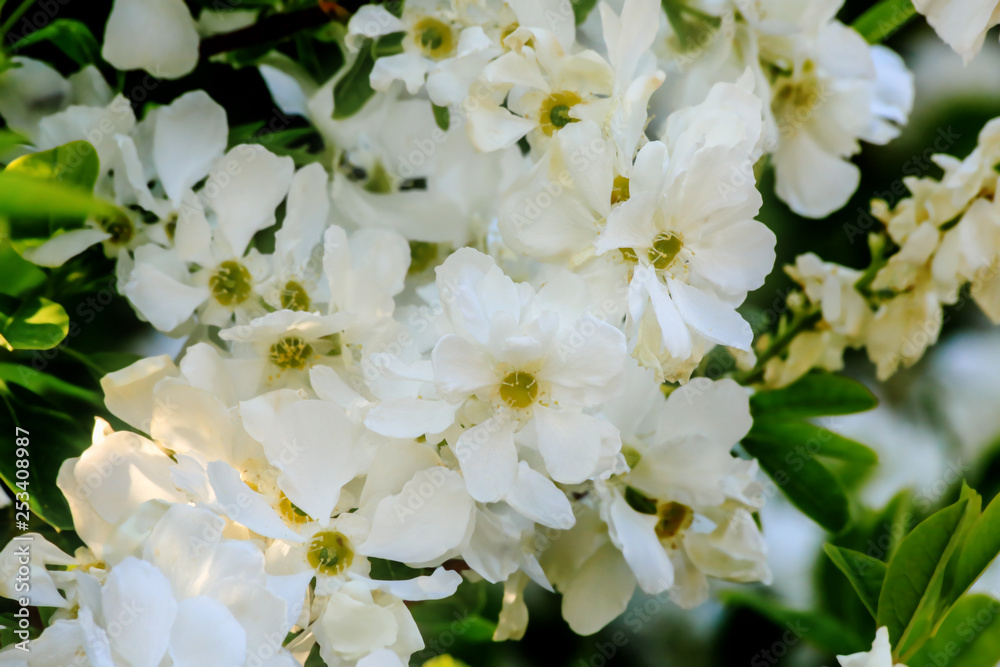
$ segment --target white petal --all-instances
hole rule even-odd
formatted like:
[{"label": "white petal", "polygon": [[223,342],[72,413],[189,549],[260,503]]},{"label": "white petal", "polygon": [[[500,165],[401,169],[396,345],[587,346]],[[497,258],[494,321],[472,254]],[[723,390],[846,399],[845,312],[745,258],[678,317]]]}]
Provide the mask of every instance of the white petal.
[{"label": "white petal", "polygon": [[439,600],[453,595],[463,580],[462,576],[457,572],[438,567],[431,575],[402,580],[385,581],[369,580],[375,585],[377,589],[407,601]]},{"label": "white petal", "polygon": [[225,152],[228,135],[226,111],[202,90],[196,90],[183,95],[159,111],[156,116],[153,143],[153,158],[160,180],[167,195],[175,205],[179,204],[185,191],[191,188],[207,174],[209,169]]},{"label": "white petal", "polygon": [[208,476],[221,508],[230,519],[265,537],[285,540],[298,543],[303,540],[287,526],[261,494],[255,492],[241,479],[238,471],[224,461],[214,461],[207,464]]},{"label": "white petal", "polygon": [[154,407],[153,388],[162,378],[178,375],[178,369],[167,354],[142,359],[120,370],[105,375],[100,383],[105,396],[105,402],[110,412],[131,426],[143,432],[148,432]]},{"label": "white petal", "polygon": [[454,449],[471,496],[481,502],[494,502],[500,500],[512,489],[517,471],[518,457],[513,438],[513,424],[504,415],[498,415],[468,430],[459,437]]},{"label": "white petal", "polygon": [[396,438],[414,438],[429,434],[439,434],[450,428],[455,421],[455,413],[462,404],[453,404],[438,400],[428,400],[408,397],[385,402],[374,407],[365,418],[365,426],[379,434]]},{"label": "white petal", "polygon": [[287,194],[293,177],[294,163],[290,157],[279,157],[259,145],[242,144],[231,149],[213,170],[202,192],[217,214],[220,226],[235,254],[242,255],[253,235],[258,231],[275,223],[274,211]]},{"label": "white petal", "polygon": [[185,75],[195,67],[199,56],[199,38],[194,21],[183,0],[116,0],[107,24],[101,56],[119,70],[145,69],[156,77],[172,79]]},{"label": "white petal", "polygon": [[217,667],[221,665],[241,665],[246,659],[246,632],[225,605],[212,598],[200,596],[183,600],[178,606],[177,619],[172,628],[169,651],[175,667]]},{"label": "white petal", "polygon": [[580,413],[567,410],[556,410],[537,405],[534,409],[538,446],[544,460],[546,468],[554,481],[571,484],[583,482],[595,474],[598,461],[600,456],[601,440],[599,431],[593,427],[594,418]]},{"label": "white petal", "polygon": [[753,337],[752,329],[733,307],[727,304],[710,292],[693,287],[679,280],[670,278],[668,284],[671,296],[684,321],[710,341],[744,350],[749,350]]},{"label": "white petal", "polygon": [[398,494],[384,498],[379,502],[372,520],[371,531],[366,541],[357,550],[366,555],[394,560],[405,563],[423,563],[439,558],[458,546],[464,538],[473,515],[474,504],[465,487],[465,482],[458,473],[439,466],[416,473]]},{"label": "white petal", "polygon": [[469,138],[475,147],[482,151],[487,152],[510,147],[537,126],[534,122],[514,115],[505,109],[498,107],[487,108],[477,107],[469,112],[468,117],[467,130]]},{"label": "white petal", "polygon": [[437,344],[432,353],[432,358],[437,387],[443,396],[452,400],[461,400],[482,390],[500,384],[495,372],[488,362],[484,351],[479,349],[466,339],[456,335],[445,335]]},{"label": "white petal", "polygon": [[102,611],[107,623],[116,622],[120,632],[109,634],[114,651],[134,667],[157,667],[166,653],[170,636],[170,629],[174,622],[177,607],[169,581],[156,567],[147,562],[129,557],[112,569],[102,590]]},{"label": "white petal", "polygon": [[636,583],[635,578],[622,555],[609,541],[594,553],[575,574],[569,585],[563,589],[562,612],[571,629],[578,634],[587,636],[595,633],[625,611],[632,597]]},{"label": "white petal", "polygon": [[571,505],[565,494],[548,478],[531,468],[527,462],[521,461],[518,466],[517,478],[513,488],[505,499],[510,506],[523,516],[548,527],[567,530],[576,522]]},{"label": "white petal", "polygon": [[655,531],[657,520],[656,515],[642,514],[632,509],[622,495],[616,493],[611,505],[609,527],[612,531],[612,539],[621,550],[625,558],[635,575],[641,589],[648,594],[657,594],[667,590],[673,585],[673,567]]},{"label": "white petal", "polygon": [[371,87],[379,91],[386,91],[397,80],[402,81],[410,94],[417,94],[423,86],[429,63],[423,56],[415,53],[401,53],[392,56],[382,57],[375,61],[370,77]]},{"label": "white petal", "polygon": [[110,234],[98,229],[88,228],[81,228],[58,234],[36,247],[26,249],[24,253],[25,258],[37,265],[48,267],[56,267],[60,266],[73,257],[79,254],[91,246],[111,238]]}]

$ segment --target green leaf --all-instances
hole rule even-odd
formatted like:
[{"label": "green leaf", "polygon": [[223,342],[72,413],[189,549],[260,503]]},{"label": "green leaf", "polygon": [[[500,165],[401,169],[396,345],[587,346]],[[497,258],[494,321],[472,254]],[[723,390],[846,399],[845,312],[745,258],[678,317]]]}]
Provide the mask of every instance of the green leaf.
[{"label": "green leaf", "polygon": [[986,595],[963,596],[954,606],[934,636],[921,648],[911,656],[905,657],[908,665],[947,665],[951,667],[996,667],[1000,662],[1000,602]]},{"label": "green leaf", "polygon": [[445,106],[432,105],[433,114],[436,123],[439,128],[444,131],[448,131],[450,124],[450,110]]},{"label": "green leaf", "polygon": [[0,154],[4,154],[7,151],[18,146],[25,146],[30,145],[30,140],[22,135],[8,128],[0,128]]},{"label": "green leaf", "polygon": [[395,55],[403,53],[403,40],[408,34],[404,31],[384,35],[378,38],[371,47],[373,59]]},{"label": "green leaf", "polygon": [[769,416],[755,419],[753,428],[756,433],[767,433],[769,437],[786,441],[799,457],[818,456],[874,466],[878,461],[878,455],[875,451],[863,444],[808,422],[802,421],[787,421],[773,418]]},{"label": "green leaf", "polygon": [[375,59],[372,53],[371,40],[365,40],[356,58],[342,78],[336,83],[333,90],[334,100],[334,109],[331,117],[336,120],[348,118],[359,112],[374,94],[374,90],[370,87],[370,76]]},{"label": "green leaf", "polygon": [[869,410],[877,406],[878,402],[872,393],[862,384],[845,376],[821,371],[807,374],[794,383],[781,389],[757,392],[750,400],[751,410],[754,416],[801,418],[851,414]]},{"label": "green leaf", "polygon": [[968,590],[997,557],[1000,552],[1000,495],[997,495],[990,503],[970,528],[961,550],[958,555],[955,581],[949,596],[951,600],[956,600]]},{"label": "green leaf", "polygon": [[859,33],[869,44],[878,44],[893,34],[917,14],[912,0],[882,0],[856,19],[851,27]]},{"label": "green leaf", "polygon": [[[90,444],[89,434],[74,420],[65,414],[31,405],[19,405],[17,411],[19,426],[28,431],[29,444],[27,488],[32,516],[44,521],[58,530],[73,530],[73,522],[67,501],[55,483],[61,465],[66,459],[79,456]],[[6,455],[0,457],[0,478],[14,492],[18,493],[23,490],[16,487],[16,482],[21,481],[17,476],[16,458],[9,447],[14,444],[10,438]],[[6,437],[13,438],[13,431]]]},{"label": "green leaf", "polygon": [[15,52],[32,45],[46,41],[50,41],[81,67],[99,62],[100,52],[99,44],[87,26],[80,21],[69,19],[56,19],[44,27],[34,31],[14,44],[13,48]]},{"label": "green leaf", "polygon": [[777,624],[787,628],[806,641],[832,654],[848,654],[868,648],[871,643],[834,617],[819,611],[803,611],[791,609],[772,599],[743,590],[725,590],[719,592],[720,599],[727,605],[749,608]]},{"label": "green leaf", "polygon": [[36,370],[25,365],[9,363],[0,363],[0,380],[9,383],[18,385],[56,405],[67,398],[82,402],[98,410],[104,410],[104,401],[102,395],[95,391],[89,390],[51,375]]},{"label": "green leaf", "polygon": [[43,298],[33,298],[22,303],[15,311],[0,322],[0,343],[9,350],[40,350],[51,349],[60,343],[68,334],[69,324],[68,315],[61,305]]},{"label": "green leaf", "polygon": [[932,605],[940,591],[940,585],[947,562],[956,545],[955,535],[961,523],[969,500],[961,500],[933,514],[919,524],[901,542],[888,567],[878,603],[876,622],[878,626],[887,626],[893,646],[899,648],[904,647],[914,631],[915,621],[925,621],[919,616]]},{"label": "green leaf", "polygon": [[25,155],[12,161],[6,168],[5,173],[17,173],[76,186],[85,191],[92,191],[98,177],[100,167],[97,152],[91,144],[85,141],[73,141],[55,148]]},{"label": "green leaf", "polygon": [[46,279],[46,274],[40,268],[24,259],[6,242],[1,242],[0,247],[0,294],[5,294],[11,296],[18,296],[43,284]]},{"label": "green leaf", "polygon": [[841,572],[845,575],[872,616],[876,618],[878,601],[887,569],[884,562],[860,552],[826,543],[823,548],[829,557]]},{"label": "green leaf", "polygon": [[582,24],[586,19],[589,14],[597,4],[597,0],[571,0],[576,25]]},{"label": "green leaf", "polygon": [[434,636],[449,632],[461,636],[463,642],[478,643],[491,641],[496,628],[496,622],[489,620],[481,615],[486,601],[486,582],[477,582],[463,581],[455,595],[445,599],[425,602],[410,609],[414,619],[425,636]]},{"label": "green leaf", "polygon": [[775,482],[790,501],[804,513],[830,532],[838,533],[848,524],[850,517],[848,498],[836,477],[813,456],[804,456],[796,449],[800,443],[787,440],[781,432],[766,430],[766,423],[760,427],[755,423],[749,434],[743,439],[743,447],[751,455],[757,458],[762,468]]}]

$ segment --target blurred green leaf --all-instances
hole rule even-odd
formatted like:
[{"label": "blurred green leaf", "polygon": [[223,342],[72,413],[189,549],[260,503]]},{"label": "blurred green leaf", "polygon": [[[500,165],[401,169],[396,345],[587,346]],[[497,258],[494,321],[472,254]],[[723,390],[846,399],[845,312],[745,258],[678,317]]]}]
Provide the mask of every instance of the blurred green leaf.
[{"label": "blurred green leaf", "polygon": [[98,62],[100,57],[100,46],[88,27],[82,22],[71,19],[56,19],[47,25],[34,31],[15,43],[13,50],[18,51],[29,46],[46,41],[50,41],[81,67]]},{"label": "blurred green leaf", "polygon": [[433,113],[436,125],[443,131],[448,131],[450,124],[450,110],[445,106],[432,105]]},{"label": "blurred green leaf", "polygon": [[18,308],[0,322],[0,344],[12,351],[16,349],[25,350],[40,350],[51,349],[60,343],[68,334],[69,324],[68,315],[61,305],[43,298],[32,298],[20,304]]},{"label": "blurred green leaf", "polygon": [[0,155],[15,147],[25,145],[30,145],[30,141],[22,135],[8,128],[0,128]]},{"label": "blurred green leaf", "polygon": [[26,292],[42,285],[46,279],[46,274],[39,267],[24,259],[5,241],[0,241],[0,294],[5,294],[11,296],[20,296]]},{"label": "blurred green leaf", "polygon": [[582,24],[586,19],[589,14],[597,4],[597,0],[571,0],[576,25]]},{"label": "blurred green leaf", "polygon": [[906,662],[911,665],[947,665],[951,667],[996,667],[1000,662],[1000,601],[986,595],[969,595],[959,599],[943,622],[935,635],[922,647],[911,656],[906,657]]},{"label": "blurred green leaf", "polygon": [[728,605],[745,607],[753,610],[776,624],[790,629],[809,643],[831,654],[848,654],[869,648],[870,641],[858,635],[850,628],[842,624],[838,619],[819,611],[803,611],[791,609],[773,599],[747,591],[737,590],[726,590],[718,592],[721,601]]},{"label": "blurred green leaf", "polygon": [[99,160],[96,151],[91,144],[85,141],[73,141],[52,149],[28,154],[14,160],[6,168],[5,173],[15,173],[79,187],[81,190],[92,191],[99,173]]},{"label": "blurred green leaf", "polygon": [[486,582],[477,582],[463,581],[455,595],[441,600],[426,601],[411,608],[411,613],[425,636],[438,635],[448,633],[465,643],[478,643],[491,641],[496,628],[496,622],[481,616],[486,602]]},{"label": "blurred green leaf", "polygon": [[797,381],[786,387],[774,390],[759,391],[750,398],[751,410],[755,418],[759,416],[795,418],[803,418],[852,414],[869,410],[877,406],[878,402],[874,395],[861,383],[845,376],[822,371],[815,371],[804,376]]},{"label": "blurred green leaf", "polygon": [[858,18],[851,26],[870,44],[878,44],[893,34],[917,14],[912,0],[881,0]]},{"label": "blurred green leaf", "polygon": [[397,32],[380,36],[371,46],[373,59],[377,59],[383,57],[399,54],[403,52],[403,40],[406,36],[407,32]]},{"label": "blurred green leaf", "polygon": [[847,578],[874,619],[877,614],[878,600],[886,573],[887,567],[882,561],[859,552],[829,544],[824,544],[824,550],[837,567]]},{"label": "blurred green leaf", "polygon": [[916,637],[921,634],[918,628],[927,626],[926,616],[920,616],[933,608],[936,599],[947,562],[956,545],[955,537],[968,505],[968,500],[964,499],[933,514],[919,524],[903,539],[889,564],[878,602],[876,622],[878,626],[887,626],[893,647],[904,648],[913,633]]}]

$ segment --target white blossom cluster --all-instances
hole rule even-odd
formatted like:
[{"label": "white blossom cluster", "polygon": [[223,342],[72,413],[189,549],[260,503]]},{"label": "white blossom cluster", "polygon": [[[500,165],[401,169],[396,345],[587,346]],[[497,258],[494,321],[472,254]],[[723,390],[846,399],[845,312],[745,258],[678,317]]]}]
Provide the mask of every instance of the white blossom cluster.
[{"label": "white blossom cluster", "polygon": [[[375,94],[355,116],[338,119],[334,91],[345,75],[315,82],[296,62],[274,53],[259,68],[283,114],[303,116],[323,135],[324,149],[308,165],[274,154],[264,142],[230,147],[227,111],[203,91],[188,92],[137,119],[130,101],[112,92],[92,66],[67,79],[43,63],[24,58],[0,78],[0,116],[41,150],[81,138],[95,145],[102,167],[96,191],[126,214],[56,236],[28,253],[41,266],[57,266],[98,242],[117,260],[118,286],[140,317],[162,332],[189,339],[180,360],[150,357],[103,378],[107,407],[135,432],[97,422],[91,448],[62,465],[58,478],[85,548],[70,556],[36,536],[31,604],[57,608],[30,655],[0,651],[0,664],[36,667],[299,665],[314,648],[330,667],[401,665],[425,645],[406,603],[450,597],[465,578],[504,584],[498,639],[521,637],[529,620],[523,594],[529,581],[562,595],[562,616],[581,635],[596,632],[624,611],[636,588],[692,608],[707,599],[709,579],[769,583],[766,549],[754,515],[766,498],[755,461],[730,454],[752,425],[747,390],[734,381],[690,377],[709,351],[720,345],[752,363],[753,331],[737,309],[773,269],[775,235],[756,218],[762,202],[753,168],[766,156],[775,168],[777,195],[802,216],[823,217],[842,206],[858,186],[858,142],[885,143],[897,135],[913,103],[912,79],[899,57],[836,20],[838,0],[706,0],[663,7],[657,0],[625,0],[619,13],[604,3],[578,28],[570,0],[407,0],[400,15],[366,4],[350,18],[344,39],[350,59],[384,36],[403,33],[400,52],[376,59],[369,79]],[[967,161],[941,160],[945,178],[907,182],[915,196],[880,216],[899,251],[879,271],[870,288],[902,294],[873,307],[854,287],[861,275],[805,255],[792,271],[829,326],[799,363],[774,359],[768,381],[784,385],[813,366],[836,367],[845,346],[867,344],[883,376],[912,361],[899,340],[940,313],[987,258],[996,266],[995,125]],[[196,23],[180,0],[116,0],[102,54],[114,66],[175,78],[193,69],[206,18]],[[995,320],[1000,316],[996,278],[973,285],[973,296]],[[386,563],[417,569],[409,579],[384,578]],[[5,574],[15,558],[13,542],[0,555]],[[0,594],[16,596],[6,576]]]}]

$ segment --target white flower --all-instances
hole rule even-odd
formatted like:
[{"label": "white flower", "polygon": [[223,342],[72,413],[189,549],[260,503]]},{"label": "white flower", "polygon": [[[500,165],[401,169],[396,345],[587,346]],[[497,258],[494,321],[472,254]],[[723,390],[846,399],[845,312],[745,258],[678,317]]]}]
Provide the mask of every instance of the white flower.
[{"label": "white flower", "polygon": [[1000,5],[992,0],[914,0],[914,6],[919,13],[923,14],[941,39],[963,58],[963,63],[968,64],[981,49],[988,31],[1000,22]]},{"label": "white flower", "polygon": [[837,659],[842,667],[907,667],[899,663],[894,663],[891,653],[888,628],[883,626],[878,629],[870,651],[857,653],[845,656],[838,655]]}]

